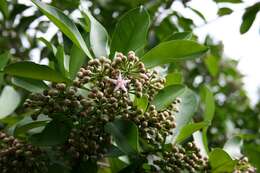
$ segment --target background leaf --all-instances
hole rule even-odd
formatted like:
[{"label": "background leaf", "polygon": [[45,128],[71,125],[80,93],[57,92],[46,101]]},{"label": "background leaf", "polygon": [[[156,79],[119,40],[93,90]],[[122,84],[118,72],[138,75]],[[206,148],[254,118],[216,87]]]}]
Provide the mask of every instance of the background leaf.
[{"label": "background leaf", "polygon": [[234,11],[232,9],[225,7],[221,8],[218,10],[218,15],[221,16],[228,15],[232,13]]},{"label": "background leaf", "polygon": [[73,79],[75,78],[77,73],[82,65],[84,64],[85,60],[85,56],[84,52],[77,47],[78,46],[73,45],[71,50],[70,57],[69,70],[70,78]]},{"label": "background leaf", "polygon": [[147,11],[146,11],[144,7],[141,7],[131,10],[122,16],[119,20],[114,31],[111,44],[111,56],[113,56],[116,51],[119,52],[123,52],[121,53],[127,54],[129,50],[135,51],[145,46],[147,34],[150,23],[149,15]]},{"label": "background leaf", "polygon": [[11,80],[13,84],[26,90],[34,93],[40,93],[44,91],[46,89],[48,89],[48,86],[43,82],[44,81],[31,79],[19,77],[13,77]]},{"label": "background leaf", "polygon": [[181,60],[194,59],[202,56],[208,49],[207,47],[199,44],[193,41],[185,40],[171,40],[173,41],[169,41],[161,43],[157,46],[149,51],[143,56],[142,60],[147,68],[149,68],[169,63]]},{"label": "background leaf", "polygon": [[260,2],[257,3],[252,6],[248,7],[242,17],[242,23],[240,27],[240,33],[243,34],[247,32],[249,30],[253,23],[259,10],[260,10]]}]

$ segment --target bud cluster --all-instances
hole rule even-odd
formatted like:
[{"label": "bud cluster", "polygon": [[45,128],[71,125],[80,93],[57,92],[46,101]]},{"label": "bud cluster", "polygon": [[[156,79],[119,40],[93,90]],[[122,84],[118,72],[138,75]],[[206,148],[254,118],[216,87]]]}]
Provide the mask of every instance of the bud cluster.
[{"label": "bud cluster", "polygon": [[199,152],[199,150],[195,145],[194,143],[190,142],[184,147],[180,146],[174,146],[171,151],[165,151],[160,154],[162,155],[161,159],[157,160],[154,161],[155,168],[160,172],[169,173],[177,173],[181,172],[185,170],[191,173],[200,172],[209,172],[210,168],[209,167],[208,161],[205,157],[204,159]]},{"label": "bud cluster", "polygon": [[255,173],[257,172],[255,167],[252,166],[249,162],[247,157],[241,157],[243,158],[239,159],[238,163],[236,165],[234,173]]},{"label": "bud cluster", "polygon": [[25,144],[24,142],[20,141],[12,136],[10,136],[3,132],[0,132],[0,167],[1,173],[17,173],[15,172],[24,173],[29,173],[27,172],[36,173],[44,173],[48,171],[48,161],[45,153],[41,150],[40,149],[29,144]]}]

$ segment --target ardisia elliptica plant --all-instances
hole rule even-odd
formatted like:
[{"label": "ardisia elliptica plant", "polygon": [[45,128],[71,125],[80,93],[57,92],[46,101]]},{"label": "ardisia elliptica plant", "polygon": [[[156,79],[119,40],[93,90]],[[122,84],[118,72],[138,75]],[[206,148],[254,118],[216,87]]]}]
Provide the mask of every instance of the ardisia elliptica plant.
[{"label": "ardisia elliptica plant", "polygon": [[[247,158],[240,155],[236,157],[225,148],[207,149],[207,129],[211,122],[213,115],[208,109],[204,121],[200,122],[193,122],[192,117],[198,106],[198,100],[196,94],[185,86],[171,82],[167,73],[168,66],[161,66],[180,60],[199,58],[207,52],[207,47],[190,40],[169,40],[158,45],[146,53],[144,48],[149,24],[149,16],[147,11],[142,7],[130,11],[120,19],[115,31],[109,48],[109,38],[107,32],[89,12],[83,10],[84,16],[89,23],[81,23],[89,26],[88,35],[89,40],[84,40],[76,25],[65,15],[57,9],[36,0],[32,0],[46,16],[57,25],[60,29],[73,43],[72,50],[69,57],[69,68],[65,67],[67,55],[62,45],[57,48],[48,41],[41,39],[53,53],[48,66],[25,61],[8,64],[3,71],[6,75],[15,76],[12,81],[15,85],[32,92],[24,103],[24,108],[31,117],[27,116],[13,126],[0,133],[0,170],[4,173],[52,173],[56,172],[75,173],[158,173],[200,172],[202,173],[241,172],[253,173],[257,170],[248,162]],[[210,91],[205,88],[206,100],[211,104]],[[84,54],[88,56],[90,60],[85,64]],[[136,32],[127,32],[133,28]],[[99,58],[93,60],[93,54]],[[50,81],[48,87],[44,81]],[[91,49],[87,48],[89,42]],[[141,54],[140,58],[135,54]]]}]

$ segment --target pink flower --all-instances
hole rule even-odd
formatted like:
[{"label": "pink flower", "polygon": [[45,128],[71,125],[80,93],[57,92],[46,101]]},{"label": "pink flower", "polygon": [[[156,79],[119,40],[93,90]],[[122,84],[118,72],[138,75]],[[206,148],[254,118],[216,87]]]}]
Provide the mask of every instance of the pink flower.
[{"label": "pink flower", "polygon": [[115,89],[114,90],[116,91],[120,89],[126,92],[127,92],[127,90],[126,86],[128,82],[129,84],[130,80],[126,80],[122,78],[121,74],[120,72],[117,79],[110,79],[111,82],[116,85]]}]

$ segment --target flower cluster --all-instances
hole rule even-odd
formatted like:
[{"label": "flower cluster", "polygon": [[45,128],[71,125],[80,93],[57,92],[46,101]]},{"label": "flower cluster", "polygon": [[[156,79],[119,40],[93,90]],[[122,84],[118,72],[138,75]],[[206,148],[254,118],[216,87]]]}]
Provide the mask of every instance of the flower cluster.
[{"label": "flower cluster", "polygon": [[12,136],[10,136],[3,132],[0,132],[0,167],[1,173],[15,173],[17,172],[22,173],[26,173],[30,170],[31,173],[46,173],[48,170],[48,159],[47,155],[43,151],[38,148],[20,141]]},{"label": "flower cluster", "polygon": [[240,159],[239,160],[235,168],[235,169],[234,173],[256,173],[256,168],[252,166],[249,162],[247,157],[243,157]]}]

